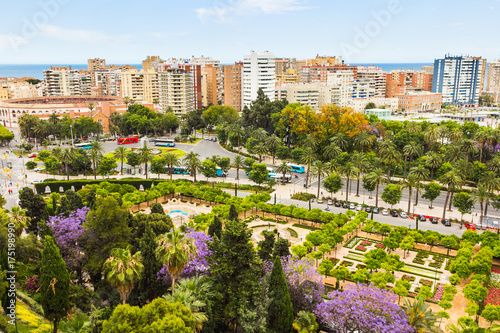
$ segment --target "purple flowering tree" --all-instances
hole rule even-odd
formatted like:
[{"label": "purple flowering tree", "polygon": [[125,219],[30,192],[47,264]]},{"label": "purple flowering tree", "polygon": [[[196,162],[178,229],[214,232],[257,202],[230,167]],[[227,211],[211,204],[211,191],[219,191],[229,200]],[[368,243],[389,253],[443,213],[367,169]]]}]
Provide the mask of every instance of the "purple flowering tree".
[{"label": "purple flowering tree", "polygon": [[54,238],[69,271],[77,271],[79,277],[84,259],[84,255],[80,246],[81,239],[84,232],[83,225],[86,219],[89,209],[87,206],[70,213],[68,217],[64,217],[63,215],[49,217],[49,221],[48,225],[52,228],[54,234]]},{"label": "purple flowering tree", "polygon": [[328,301],[320,303],[314,312],[321,323],[333,331],[341,333],[365,332],[374,333],[410,333],[414,331],[408,323],[406,313],[396,304],[397,296],[392,292],[376,288],[372,285],[366,285],[360,284],[354,285],[348,284],[343,292],[339,291],[335,291],[328,293]]},{"label": "purple flowering tree", "polygon": [[[188,228],[185,233],[187,238],[193,238],[198,251],[197,255],[194,259],[189,262],[183,271],[182,276],[183,277],[206,275],[209,273],[209,266],[206,258],[213,253],[208,249],[207,242],[212,241],[212,238],[204,232],[196,232],[194,229]],[[164,265],[158,274],[158,279],[169,280],[168,268]]]}]

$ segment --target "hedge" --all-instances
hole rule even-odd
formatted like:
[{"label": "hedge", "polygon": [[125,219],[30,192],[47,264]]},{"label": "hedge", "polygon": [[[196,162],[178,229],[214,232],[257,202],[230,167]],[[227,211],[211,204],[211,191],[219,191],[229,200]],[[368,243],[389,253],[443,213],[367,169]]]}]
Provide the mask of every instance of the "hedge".
[{"label": "hedge", "polygon": [[142,185],[145,190],[150,189],[153,185],[165,180],[150,179],[130,178],[125,178],[123,179],[84,180],[82,179],[66,181],[47,181],[40,183],[35,184],[35,188],[38,193],[44,195],[46,187],[49,187],[51,192],[60,192],[60,187],[62,187],[64,192],[73,188],[74,186],[74,190],[77,191],[81,189],[86,185],[99,184],[103,182],[109,182],[109,183],[122,185],[127,184],[134,186],[138,191]]}]

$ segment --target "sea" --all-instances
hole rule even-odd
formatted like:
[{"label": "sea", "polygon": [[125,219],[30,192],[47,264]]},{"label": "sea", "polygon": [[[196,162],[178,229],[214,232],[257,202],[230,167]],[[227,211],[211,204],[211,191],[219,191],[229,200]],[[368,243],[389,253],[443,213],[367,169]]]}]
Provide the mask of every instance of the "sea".
[{"label": "sea", "polygon": [[[72,69],[87,69],[87,64],[24,64],[26,65],[20,64],[13,65],[5,64],[0,64],[0,78],[7,77],[31,77],[37,79],[43,80],[43,71],[46,69],[50,69],[51,66],[59,66],[72,67]],[[384,71],[389,72],[399,69],[403,70],[407,69],[420,70],[423,65],[431,65],[431,63],[358,63],[349,65],[362,65],[367,66],[374,65],[383,69]],[[135,66],[139,69],[143,68],[141,64],[129,64]]]}]

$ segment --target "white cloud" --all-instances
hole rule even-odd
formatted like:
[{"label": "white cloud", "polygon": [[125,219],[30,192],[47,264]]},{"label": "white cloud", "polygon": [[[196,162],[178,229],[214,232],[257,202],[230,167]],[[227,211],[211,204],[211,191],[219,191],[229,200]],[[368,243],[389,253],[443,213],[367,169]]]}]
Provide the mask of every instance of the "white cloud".
[{"label": "white cloud", "polygon": [[126,40],[130,36],[122,35],[110,35],[106,34],[96,31],[81,29],[69,29],[61,27],[50,25],[45,25],[40,27],[40,35],[46,37],[50,38],[64,41],[89,43],[92,42],[97,42],[122,40]]},{"label": "white cloud", "polygon": [[268,14],[281,14],[287,12],[305,10],[310,8],[303,5],[305,1],[303,0],[228,0],[225,2],[216,1],[212,7],[200,8],[196,9],[199,18],[203,20],[211,17],[215,17],[217,21],[221,22],[226,21],[236,16],[259,13]]},{"label": "white cloud", "polygon": [[0,49],[16,49],[20,46],[28,43],[28,39],[24,37],[12,34],[2,34],[4,35],[0,35]]}]

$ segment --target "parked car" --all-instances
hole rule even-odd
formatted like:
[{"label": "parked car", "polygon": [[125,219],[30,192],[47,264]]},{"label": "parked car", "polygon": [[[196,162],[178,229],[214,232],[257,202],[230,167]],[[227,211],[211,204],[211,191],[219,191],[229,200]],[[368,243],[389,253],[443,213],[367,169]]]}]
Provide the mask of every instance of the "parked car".
[{"label": "parked car", "polygon": [[438,219],[436,217],[432,217],[428,219],[430,220],[429,221],[433,224],[438,224]]},{"label": "parked car", "polygon": [[317,200],[316,200],[318,204],[323,204],[323,199],[321,198],[317,198]]},{"label": "parked car", "polygon": [[327,201],[327,205],[333,205],[333,200],[332,199],[328,199]]},{"label": "parked car", "polygon": [[348,208],[348,203],[347,202],[343,202],[342,205],[343,208]]},{"label": "parked car", "polygon": [[399,217],[399,216],[398,212],[393,210],[393,211],[390,212],[390,215],[393,217]]},{"label": "parked car", "polygon": [[354,203],[350,203],[349,208],[351,210],[355,210],[355,204]]},{"label": "parked car", "polygon": [[374,207],[373,209],[373,213],[375,214],[379,214],[379,208],[378,207]]},{"label": "parked car", "polygon": [[389,215],[389,213],[387,209],[383,209],[385,210],[382,210],[382,215],[386,215],[385,216]]},{"label": "parked car", "polygon": [[35,172],[44,171],[45,169],[45,167],[43,166],[39,166],[35,168],[34,169]]},{"label": "parked car", "polygon": [[448,227],[451,227],[451,221],[449,220],[445,220],[445,221],[444,225]]},{"label": "parked car", "polygon": [[29,158],[33,158],[37,157],[37,153],[32,153],[28,155]]},{"label": "parked car", "polygon": [[359,211],[363,208],[362,207],[361,205],[357,205],[356,208],[357,211]]},{"label": "parked car", "polygon": [[446,219],[442,219],[441,222],[444,226],[447,222],[448,222],[450,221]]},{"label": "parked car", "polygon": [[406,219],[408,218],[408,216],[405,212],[401,212],[400,215],[401,218]]},{"label": "parked car", "polygon": [[465,223],[465,227],[468,229],[472,230],[476,230],[476,226],[474,224],[470,223]]},{"label": "parked car", "polygon": [[365,209],[366,212],[371,213],[372,212],[372,208],[369,206],[368,205]]},{"label": "parked car", "polygon": [[334,203],[335,207],[341,207],[341,203],[339,201],[335,201]]},{"label": "parked car", "polygon": [[418,221],[424,222],[426,221],[426,217],[423,215],[417,215],[417,217],[415,217],[419,220]]}]

